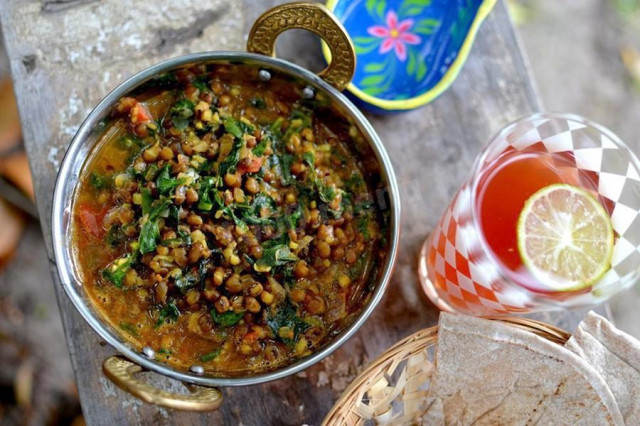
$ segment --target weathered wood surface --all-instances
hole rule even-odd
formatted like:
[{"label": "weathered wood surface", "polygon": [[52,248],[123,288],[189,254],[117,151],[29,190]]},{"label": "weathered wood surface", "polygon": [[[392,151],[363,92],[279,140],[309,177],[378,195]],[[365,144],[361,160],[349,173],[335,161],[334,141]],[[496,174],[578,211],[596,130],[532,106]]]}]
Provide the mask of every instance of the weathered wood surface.
[{"label": "weathered wood surface", "polygon": [[[416,269],[418,249],[467,172],[482,144],[507,122],[541,108],[530,75],[503,3],[499,3],[482,27],[471,56],[452,88],[431,105],[408,114],[370,118],[386,145],[397,173],[402,197],[402,242],[396,271],[385,298],[371,318],[351,340],[323,362],[295,376],[260,386],[224,389],[225,403],[218,412],[206,414],[179,413],[146,405],[114,387],[102,376],[101,361],[114,353],[81,319],[59,287],[55,262],[50,262],[84,414],[89,424],[208,424],[281,425],[318,424],[339,394],[361,368],[396,341],[421,328],[436,324],[438,314],[418,289]],[[251,24],[260,13],[280,0],[213,1],[187,0],[180,2],[128,2],[124,5],[115,0],[3,0],[0,12],[21,114],[24,136],[34,176],[39,210],[48,253],[51,257],[50,213],[55,176],[67,144],[91,107],[127,76],[159,60],[189,52],[208,50],[242,50]],[[315,39],[306,33],[286,36],[278,46],[281,56],[318,70],[321,62]],[[584,311],[541,315],[537,317],[573,331]],[[148,379],[166,388],[182,389],[178,383],[150,375]]]}]

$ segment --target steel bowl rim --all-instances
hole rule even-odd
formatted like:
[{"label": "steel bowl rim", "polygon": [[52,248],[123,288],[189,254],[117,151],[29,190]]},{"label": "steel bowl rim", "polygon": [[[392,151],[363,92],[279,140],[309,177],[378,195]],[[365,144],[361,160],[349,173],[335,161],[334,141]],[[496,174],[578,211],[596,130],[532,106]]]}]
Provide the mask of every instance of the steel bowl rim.
[{"label": "steel bowl rim", "polygon": [[[251,53],[239,52],[215,51],[189,54],[162,61],[139,72],[121,83],[98,103],[81,125],[72,140],[61,163],[54,190],[52,213],[52,231],[54,258],[61,285],[76,309],[95,332],[121,354],[149,370],[177,380],[207,386],[242,386],[262,383],[282,378],[300,372],[328,356],[355,334],[368,318],[381,300],[389,284],[398,252],[400,228],[400,195],[393,167],[384,146],[373,127],[360,111],[343,95],[317,75],[295,64],[279,59]],[[118,99],[156,75],[190,63],[215,61],[215,60],[236,62],[240,64],[259,63],[282,72],[293,75],[320,88],[343,107],[366,135],[375,153],[383,175],[387,181],[387,189],[389,193],[390,229],[389,253],[380,278],[370,300],[351,325],[318,352],[285,367],[257,375],[236,377],[210,377],[182,371],[148,358],[128,345],[110,330],[110,326],[93,313],[80,292],[81,285],[74,271],[70,250],[66,245],[65,219],[67,220],[69,206],[65,204],[69,180],[78,169],[73,161],[89,138],[101,118]]]}]

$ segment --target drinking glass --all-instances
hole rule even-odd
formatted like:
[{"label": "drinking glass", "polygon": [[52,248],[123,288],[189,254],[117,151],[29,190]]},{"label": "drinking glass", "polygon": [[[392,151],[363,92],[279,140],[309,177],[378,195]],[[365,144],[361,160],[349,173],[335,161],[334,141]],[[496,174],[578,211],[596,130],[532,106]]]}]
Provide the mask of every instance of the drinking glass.
[{"label": "drinking glass", "polygon": [[[534,312],[593,305],[601,302],[636,283],[640,273],[640,161],[618,137],[602,126],[577,115],[538,113],[509,124],[494,137],[478,156],[468,177],[461,186],[444,212],[439,222],[422,247],[419,262],[420,281],[426,295],[439,309],[475,315],[487,315]],[[506,156],[512,159],[531,154],[532,151],[562,163],[562,167],[578,180],[572,184],[588,189],[598,199],[610,216],[615,238],[610,269],[594,284],[585,289],[573,291],[555,291],[523,285],[516,280],[487,242],[487,236],[480,221],[479,186]],[[512,188],[506,188],[503,195],[505,202],[517,195],[518,185],[514,184]],[[524,172],[534,179],[538,171],[531,170]]]}]

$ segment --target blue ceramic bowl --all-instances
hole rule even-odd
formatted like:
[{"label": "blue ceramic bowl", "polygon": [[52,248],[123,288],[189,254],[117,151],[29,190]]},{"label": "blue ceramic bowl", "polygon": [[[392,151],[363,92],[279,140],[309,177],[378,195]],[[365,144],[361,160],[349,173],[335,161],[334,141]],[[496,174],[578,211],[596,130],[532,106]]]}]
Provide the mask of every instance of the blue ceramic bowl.
[{"label": "blue ceramic bowl", "polygon": [[[396,112],[415,109],[432,101],[452,84],[465,62],[481,23],[495,5],[496,0],[328,0],[327,5],[344,25],[352,39],[356,48],[357,64],[355,75],[347,89],[363,107],[378,113]],[[330,62],[330,51],[323,42],[323,52],[326,60]]]}]

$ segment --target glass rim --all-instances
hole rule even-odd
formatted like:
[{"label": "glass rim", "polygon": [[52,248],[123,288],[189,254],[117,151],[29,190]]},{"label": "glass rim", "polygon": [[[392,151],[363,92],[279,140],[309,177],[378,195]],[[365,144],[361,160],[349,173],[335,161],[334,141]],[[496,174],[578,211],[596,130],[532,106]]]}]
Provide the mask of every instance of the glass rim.
[{"label": "glass rim", "polygon": [[[488,244],[481,226],[478,208],[478,187],[480,182],[479,178],[485,167],[486,160],[493,145],[519,126],[540,119],[552,119],[579,123],[594,129],[608,137],[615,145],[628,154],[630,163],[634,166],[640,176],[640,160],[622,139],[606,127],[594,121],[574,113],[537,112],[520,118],[513,121],[502,128],[483,146],[482,150],[475,160],[469,177],[471,192],[469,196],[471,204],[470,208],[473,227],[478,236],[481,248],[496,269],[499,274],[500,282],[524,292],[531,298],[531,302],[538,304],[546,304],[550,302],[555,305],[560,301],[551,301],[540,293],[534,291],[513,281],[508,271]],[[635,272],[633,271],[621,277],[615,282],[621,281],[626,277]],[[600,281],[598,281],[591,286],[592,290]],[[639,265],[635,271],[640,269]]]}]

